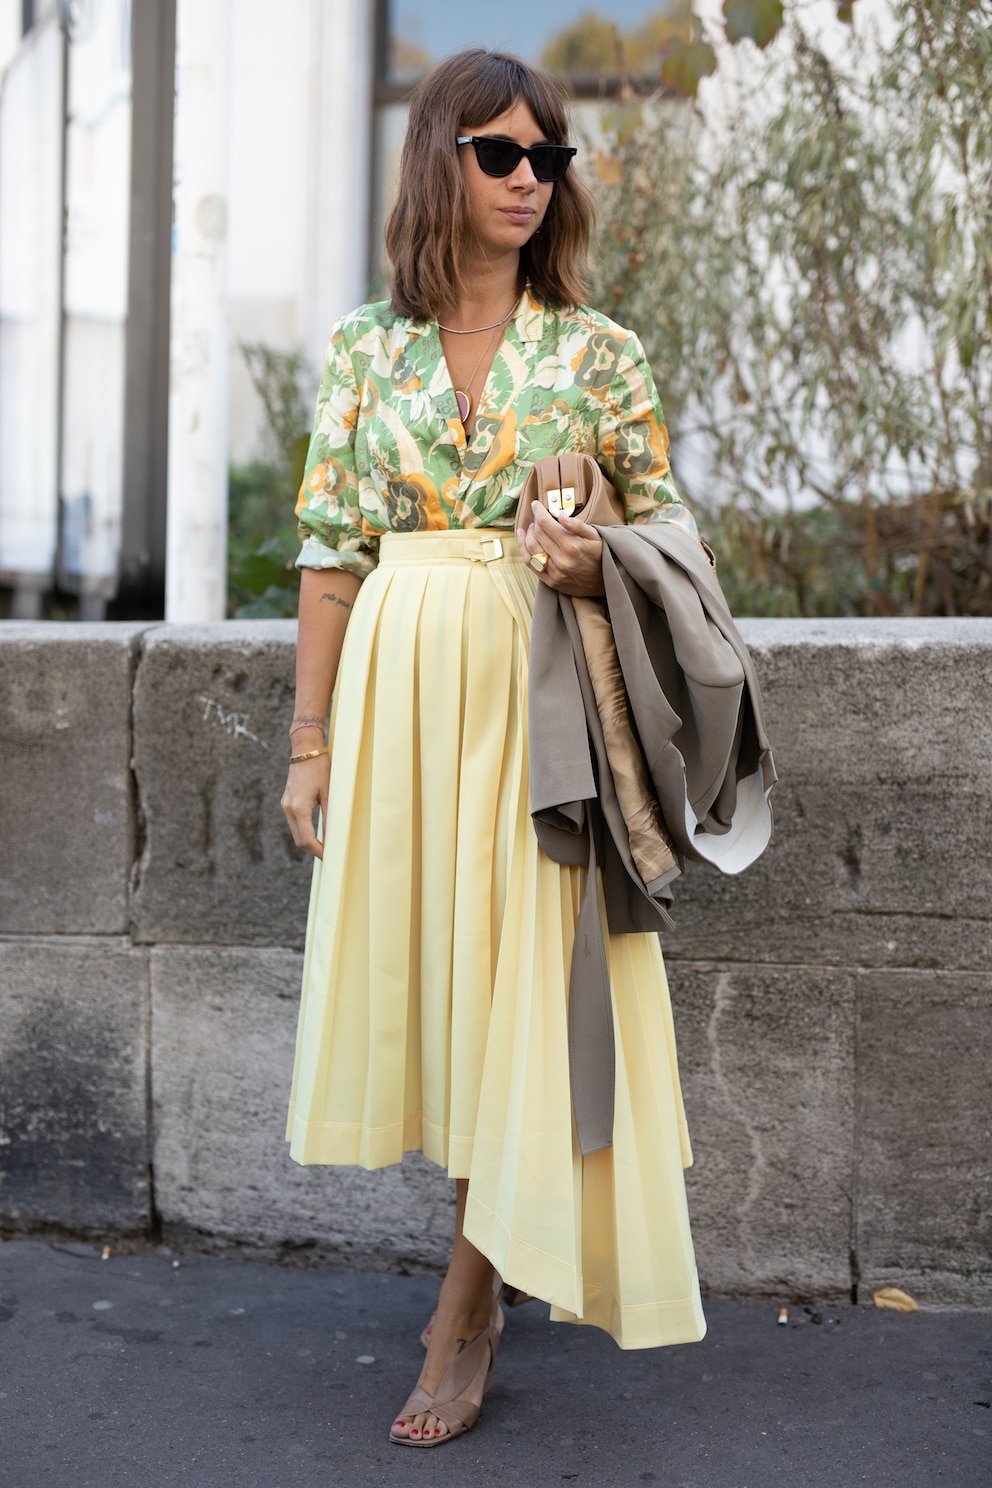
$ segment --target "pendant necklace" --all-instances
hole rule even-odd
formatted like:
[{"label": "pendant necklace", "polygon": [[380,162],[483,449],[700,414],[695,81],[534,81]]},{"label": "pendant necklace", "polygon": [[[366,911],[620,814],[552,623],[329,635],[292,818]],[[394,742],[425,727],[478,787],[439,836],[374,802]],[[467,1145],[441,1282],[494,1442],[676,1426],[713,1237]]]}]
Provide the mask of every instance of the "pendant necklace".
[{"label": "pendant necklace", "polygon": [[[482,362],[488,352],[494,345],[497,338],[492,336],[484,345],[483,349],[467,381],[465,390],[455,389],[455,395],[461,421],[464,427],[470,415],[472,408],[471,389]],[[508,316],[494,327],[488,327],[479,329],[492,329],[502,327]]]},{"label": "pendant necklace", "polygon": [[[467,381],[465,390],[455,388],[455,396],[463,426],[470,416],[472,408],[471,388],[482,361],[494,342],[488,340]],[[450,334],[459,335],[478,334],[485,331],[500,330],[513,314],[517,304],[515,301],[509,311],[498,321],[482,327],[463,329],[452,328],[437,322],[439,331],[444,331]]]}]

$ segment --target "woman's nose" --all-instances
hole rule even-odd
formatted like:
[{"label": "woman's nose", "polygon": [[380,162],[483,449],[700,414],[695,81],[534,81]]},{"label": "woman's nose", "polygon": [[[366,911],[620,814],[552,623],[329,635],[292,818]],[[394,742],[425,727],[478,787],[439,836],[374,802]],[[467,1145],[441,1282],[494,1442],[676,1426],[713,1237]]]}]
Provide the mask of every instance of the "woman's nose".
[{"label": "woman's nose", "polygon": [[529,158],[523,156],[509,178],[509,183],[513,189],[530,189],[537,185],[537,179],[534,173]]}]

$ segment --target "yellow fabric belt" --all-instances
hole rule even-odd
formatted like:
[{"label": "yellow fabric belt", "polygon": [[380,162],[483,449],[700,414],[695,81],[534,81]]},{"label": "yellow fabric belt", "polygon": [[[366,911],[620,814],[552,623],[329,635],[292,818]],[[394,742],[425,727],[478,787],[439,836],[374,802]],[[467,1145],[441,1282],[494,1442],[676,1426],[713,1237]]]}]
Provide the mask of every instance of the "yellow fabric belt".
[{"label": "yellow fabric belt", "polygon": [[525,562],[512,531],[501,529],[497,532],[485,529],[478,535],[460,529],[404,533],[387,532],[380,539],[380,563],[387,565],[428,562],[428,563],[471,561],[487,564],[495,562]]}]

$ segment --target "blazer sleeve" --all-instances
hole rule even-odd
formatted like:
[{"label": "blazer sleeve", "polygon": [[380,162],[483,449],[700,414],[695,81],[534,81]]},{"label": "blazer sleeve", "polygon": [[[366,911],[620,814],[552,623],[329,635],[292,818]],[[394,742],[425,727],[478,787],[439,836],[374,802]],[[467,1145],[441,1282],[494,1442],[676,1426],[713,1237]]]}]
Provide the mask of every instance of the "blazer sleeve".
[{"label": "blazer sleeve", "polygon": [[669,462],[669,438],[651,369],[638,338],[631,333],[619,358],[599,422],[597,456],[606,473],[625,500],[627,523],[673,521],[698,537],[695,520],[678,493]]},{"label": "blazer sleeve", "polygon": [[338,321],[333,328],[318,395],[314,424],[296,508],[301,549],[296,567],[321,569],[344,568],[364,578],[376,565],[378,557],[378,538],[365,532],[360,509],[359,478],[355,455],[355,438],[361,397],[350,353],[346,322]]}]

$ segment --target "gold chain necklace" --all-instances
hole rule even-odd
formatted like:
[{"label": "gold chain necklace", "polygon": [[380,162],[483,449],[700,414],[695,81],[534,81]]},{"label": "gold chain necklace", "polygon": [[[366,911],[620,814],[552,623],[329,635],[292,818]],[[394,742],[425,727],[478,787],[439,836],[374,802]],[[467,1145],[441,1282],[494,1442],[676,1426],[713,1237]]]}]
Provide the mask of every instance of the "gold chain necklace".
[{"label": "gold chain necklace", "polygon": [[476,334],[486,331],[495,329],[505,323],[513,313],[516,307],[516,301],[505,316],[500,320],[489,325],[477,328],[463,329],[451,328],[436,322],[439,329],[450,334],[461,335]]},{"label": "gold chain necklace", "polygon": [[[488,352],[495,344],[498,338],[494,336],[485,343],[482,351],[467,381],[465,390],[455,388],[455,396],[463,426],[468,422],[472,409],[471,389],[483,360]],[[504,322],[498,322],[497,328],[502,326]]]}]

